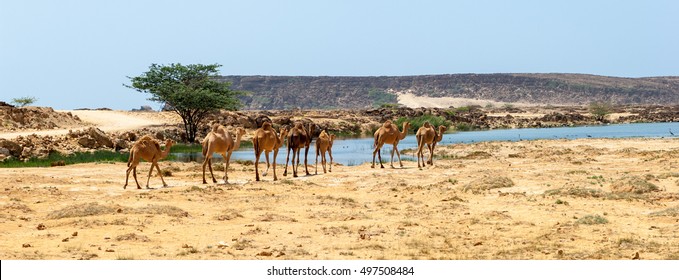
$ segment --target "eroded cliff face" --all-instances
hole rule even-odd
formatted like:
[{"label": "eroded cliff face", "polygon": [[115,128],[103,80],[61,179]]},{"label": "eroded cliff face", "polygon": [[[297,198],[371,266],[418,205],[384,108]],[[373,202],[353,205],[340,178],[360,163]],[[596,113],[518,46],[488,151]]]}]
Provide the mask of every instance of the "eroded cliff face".
[{"label": "eroded cliff face", "polygon": [[454,75],[425,75],[421,76],[375,77],[245,76],[222,76],[219,80],[232,82],[232,89],[251,92],[251,95],[243,97],[244,109],[283,109],[370,108],[385,103],[395,102],[397,93],[411,93],[419,96],[440,97],[456,97],[510,103],[581,105],[593,102],[605,102],[613,104],[679,104],[679,77],[624,78],[574,74],[456,74]]}]

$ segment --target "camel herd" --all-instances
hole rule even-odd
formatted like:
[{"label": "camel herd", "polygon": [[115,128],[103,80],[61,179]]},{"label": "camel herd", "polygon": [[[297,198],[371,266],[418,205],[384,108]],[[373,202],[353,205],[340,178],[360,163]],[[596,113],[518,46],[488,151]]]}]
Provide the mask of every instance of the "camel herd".
[{"label": "camel herd", "polygon": [[[310,175],[307,162],[308,153],[314,133],[314,125],[305,126],[301,123],[297,123],[291,129],[281,128],[278,134],[270,122],[265,122],[255,132],[252,140],[255,154],[255,175],[256,181],[260,181],[259,163],[260,156],[264,151],[267,168],[261,175],[266,176],[271,165],[269,161],[269,155],[273,150],[273,181],[278,180],[276,172],[276,160],[279,149],[287,139],[287,151],[286,163],[283,176],[287,176],[288,163],[292,152],[292,169],[293,177],[298,177],[298,168],[300,164],[301,150],[304,149],[304,170],[306,175]],[[212,158],[214,153],[220,154],[224,159],[224,182],[228,184],[228,171],[230,159],[233,152],[239,148],[242,138],[246,132],[244,128],[237,128],[235,140],[223,125],[215,124],[212,129],[201,142],[204,159],[202,164],[203,178],[203,184],[207,184],[205,177],[205,168],[208,167],[213,183],[217,183],[212,168]],[[131,148],[127,166],[125,188],[127,187],[130,171],[139,189],[141,189],[136,177],[136,168],[142,158],[152,164],[147,179],[146,188],[149,188],[150,177],[155,166],[163,184],[163,188],[167,186],[158,165],[158,161],[167,157],[174,142],[170,140],[165,141],[165,150],[161,150],[159,141],[148,135],[139,139]],[[374,134],[374,142],[373,159],[371,168],[375,168],[375,156],[379,159],[380,167],[383,168],[380,150],[384,144],[393,145],[390,166],[394,168],[393,164],[394,152],[397,155],[400,167],[404,167],[397,146],[407,135],[410,123],[403,123],[402,132],[392,121],[386,121]],[[442,141],[442,135],[446,130],[446,126],[439,126],[437,131],[430,123],[426,122],[416,131],[418,168],[424,167],[428,164],[433,166],[433,156],[436,143]],[[318,157],[321,156],[321,163],[324,173],[326,173],[326,151],[330,158],[327,171],[332,173],[332,146],[336,136],[322,130],[316,140],[316,155],[315,174],[318,174]],[[426,144],[430,159],[424,161],[424,148]]]}]

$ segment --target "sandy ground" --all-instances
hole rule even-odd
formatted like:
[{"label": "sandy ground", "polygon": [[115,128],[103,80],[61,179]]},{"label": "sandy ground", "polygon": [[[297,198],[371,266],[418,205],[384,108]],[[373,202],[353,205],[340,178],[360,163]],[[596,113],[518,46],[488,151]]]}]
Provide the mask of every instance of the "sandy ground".
[{"label": "sandy ground", "polygon": [[[0,169],[0,259],[402,259],[634,259],[678,259],[679,237],[679,139],[580,139],[481,143],[439,147],[436,152],[443,158],[435,161],[435,166],[418,169],[416,162],[404,162],[405,168],[371,169],[368,163],[358,166],[334,166],[332,173],[291,178],[282,176],[282,167],[278,166],[279,181],[273,183],[271,173],[260,182],[254,182],[254,167],[246,162],[231,164],[230,183],[202,185],[200,164],[161,162],[169,187],[162,189],[159,177],[151,177],[151,189],[123,188],[126,165],[122,163],[83,164],[48,168]],[[613,192],[613,187],[619,180],[635,176],[658,187],[660,191],[641,194]],[[150,164],[141,163],[139,180],[144,181]],[[488,186],[501,187],[487,190],[481,189]]]},{"label": "sandy ground", "polygon": [[11,139],[21,136],[26,136],[31,134],[35,134],[41,136],[51,135],[51,136],[68,134],[69,130],[78,130],[87,129],[88,127],[95,126],[105,132],[116,132],[133,130],[147,127],[162,126],[181,123],[181,119],[175,112],[140,112],[118,111],[90,110],[57,110],[57,112],[70,113],[80,118],[86,125],[59,129],[47,130],[28,130],[13,132],[4,132],[0,133],[0,138]]}]

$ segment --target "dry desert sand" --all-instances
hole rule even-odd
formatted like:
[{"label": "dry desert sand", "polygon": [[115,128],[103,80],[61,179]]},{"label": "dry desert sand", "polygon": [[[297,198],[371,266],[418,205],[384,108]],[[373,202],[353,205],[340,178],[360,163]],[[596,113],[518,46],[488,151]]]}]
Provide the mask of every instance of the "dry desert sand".
[{"label": "dry desert sand", "polygon": [[[679,139],[582,139],[482,143],[437,147],[440,157],[433,167],[418,169],[416,162],[404,162],[405,168],[371,169],[369,163],[356,166],[334,166],[331,173],[292,178],[282,176],[284,152],[279,155],[277,170],[280,180],[273,183],[271,173],[260,182],[254,182],[254,166],[245,162],[231,164],[230,184],[202,184],[200,163],[160,162],[169,186],[163,189],[157,175],[151,178],[151,189],[123,188],[126,163],[95,163],[46,168],[0,168],[0,259],[276,259],[426,259],[679,259]],[[145,178],[150,164],[142,161],[139,170],[140,181]]]}]

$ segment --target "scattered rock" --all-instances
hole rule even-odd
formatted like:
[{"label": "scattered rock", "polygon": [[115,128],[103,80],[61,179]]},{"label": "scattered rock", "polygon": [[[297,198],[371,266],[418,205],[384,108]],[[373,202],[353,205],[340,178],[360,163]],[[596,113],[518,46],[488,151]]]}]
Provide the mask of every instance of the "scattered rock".
[{"label": "scattered rock", "polygon": [[47,227],[43,224],[41,223],[37,226],[37,230],[45,230],[46,228]]},{"label": "scattered rock", "polygon": [[272,256],[273,254],[272,252],[264,251],[263,251],[259,253],[255,256]]},{"label": "scattered rock", "polygon": [[32,245],[28,243],[25,243],[23,244],[22,245],[23,248],[28,248],[32,247]]}]

